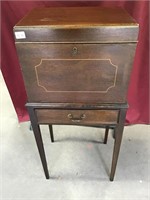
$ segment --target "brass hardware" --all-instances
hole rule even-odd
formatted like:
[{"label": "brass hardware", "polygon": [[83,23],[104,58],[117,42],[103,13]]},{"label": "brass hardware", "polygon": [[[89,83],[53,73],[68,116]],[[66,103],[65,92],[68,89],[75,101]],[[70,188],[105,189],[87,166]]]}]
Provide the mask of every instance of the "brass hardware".
[{"label": "brass hardware", "polygon": [[77,47],[73,47],[72,52],[73,55],[75,55],[79,52],[78,51]]},{"label": "brass hardware", "polygon": [[79,118],[75,117],[70,113],[69,115],[68,113],[68,117],[72,122],[76,122],[79,123],[82,119],[86,118],[86,115],[85,114],[81,114]]}]

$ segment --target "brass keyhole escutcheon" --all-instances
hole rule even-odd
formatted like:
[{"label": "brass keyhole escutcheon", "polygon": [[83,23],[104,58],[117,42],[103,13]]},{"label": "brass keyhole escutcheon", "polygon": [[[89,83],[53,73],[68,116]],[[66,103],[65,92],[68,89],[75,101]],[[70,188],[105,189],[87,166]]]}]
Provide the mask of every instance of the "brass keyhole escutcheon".
[{"label": "brass keyhole escutcheon", "polygon": [[78,48],[77,47],[73,47],[72,52],[73,55],[76,55],[78,52]]}]

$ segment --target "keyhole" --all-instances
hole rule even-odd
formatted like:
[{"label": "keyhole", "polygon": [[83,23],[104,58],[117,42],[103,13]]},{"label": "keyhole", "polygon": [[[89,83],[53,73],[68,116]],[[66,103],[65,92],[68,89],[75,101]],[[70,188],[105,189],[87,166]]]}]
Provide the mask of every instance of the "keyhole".
[{"label": "keyhole", "polygon": [[73,47],[72,52],[73,55],[76,55],[78,51],[77,47]]}]

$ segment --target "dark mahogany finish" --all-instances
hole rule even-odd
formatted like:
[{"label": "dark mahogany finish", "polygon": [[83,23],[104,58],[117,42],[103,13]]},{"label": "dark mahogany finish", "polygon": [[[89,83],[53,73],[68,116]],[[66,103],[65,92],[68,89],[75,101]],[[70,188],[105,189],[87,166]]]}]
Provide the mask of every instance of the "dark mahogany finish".
[{"label": "dark mahogany finish", "polygon": [[107,110],[64,110],[42,109],[38,109],[35,111],[37,116],[38,122],[40,124],[50,124],[48,123],[57,124],[73,124],[75,123],[85,125],[97,125],[101,123],[102,124],[117,124],[118,118],[118,111],[114,110],[109,111]]},{"label": "dark mahogany finish", "polygon": [[[131,69],[136,45],[135,43],[131,44],[54,44],[44,43],[40,44],[30,43],[16,43],[20,61],[22,68],[29,102],[52,102],[50,103],[59,102],[65,102],[69,103],[74,102],[86,102],[115,103],[122,103],[126,101],[127,88],[129,80],[129,76]],[[74,52],[76,48],[76,54]]]},{"label": "dark mahogany finish", "polygon": [[49,126],[51,141],[54,142],[54,138],[52,124],[82,125],[99,127],[102,126],[106,127],[104,142],[106,145],[107,141],[109,128],[111,125],[115,131],[115,141],[110,178],[111,182],[114,178],[122,137],[127,107],[126,98],[129,81],[138,35],[138,24],[130,17],[126,11],[120,8],[79,7],[60,7],[55,8],[38,8],[33,10],[20,21],[14,28],[15,42],[23,75],[28,98],[28,102],[26,105],[28,109],[36,141],[40,155],[46,177],[49,178],[49,174],[46,161],[42,139],[39,126],[41,124],[48,124]]}]

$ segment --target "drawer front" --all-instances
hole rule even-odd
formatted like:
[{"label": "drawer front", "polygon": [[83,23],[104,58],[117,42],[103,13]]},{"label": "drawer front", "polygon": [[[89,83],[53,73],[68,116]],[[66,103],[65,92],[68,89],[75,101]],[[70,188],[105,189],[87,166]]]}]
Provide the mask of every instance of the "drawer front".
[{"label": "drawer front", "polygon": [[40,124],[82,124],[89,125],[108,124],[115,124],[117,123],[118,115],[118,111],[116,110],[75,110],[62,110],[44,109],[37,109],[36,112],[37,117],[39,125]]},{"label": "drawer front", "polygon": [[24,44],[18,43],[17,48],[22,69],[29,102],[63,102],[70,103],[83,102],[114,103],[122,103],[126,101],[126,95],[132,64],[135,48],[135,44],[47,44],[49,43],[41,44]]}]

